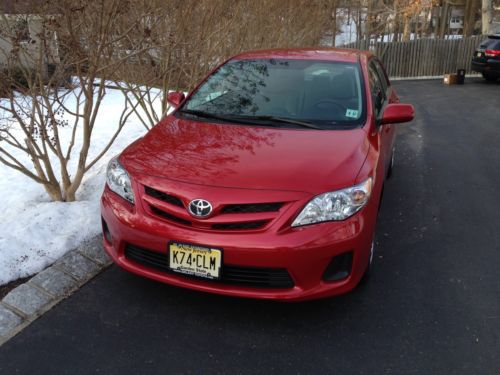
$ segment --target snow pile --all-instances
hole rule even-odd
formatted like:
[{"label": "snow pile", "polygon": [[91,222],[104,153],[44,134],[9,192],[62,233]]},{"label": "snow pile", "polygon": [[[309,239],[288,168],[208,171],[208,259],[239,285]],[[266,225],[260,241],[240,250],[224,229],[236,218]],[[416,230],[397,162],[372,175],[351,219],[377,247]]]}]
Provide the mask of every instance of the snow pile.
[{"label": "snow pile", "polygon": [[[29,179],[20,173],[9,168],[0,163],[0,195],[3,201],[0,217],[0,285],[16,279],[37,273],[85,240],[90,238],[100,232],[100,222],[99,201],[105,182],[105,173],[107,162],[134,140],[144,135],[146,130],[137,117],[132,114],[113,145],[104,157],[89,170],[77,194],[77,203],[50,202],[42,186]],[[105,146],[117,128],[119,118],[124,106],[124,95],[118,90],[107,89],[107,93],[103,100],[94,129],[88,161],[92,160]],[[70,160],[70,171],[74,171],[78,160],[79,145],[77,141]],[[17,159],[30,165],[29,160],[22,152],[15,150],[12,152]],[[71,127],[62,130],[60,137],[68,143],[71,132]],[[67,104],[70,108],[76,106],[76,99],[70,98]],[[69,115],[65,115],[71,125],[72,121]]]}]

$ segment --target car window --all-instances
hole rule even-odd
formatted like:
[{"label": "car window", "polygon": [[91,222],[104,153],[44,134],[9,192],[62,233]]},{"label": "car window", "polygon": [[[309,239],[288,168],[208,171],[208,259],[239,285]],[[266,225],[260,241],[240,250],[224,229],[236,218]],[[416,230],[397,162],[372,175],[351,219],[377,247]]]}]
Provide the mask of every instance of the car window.
[{"label": "car window", "polygon": [[383,104],[386,98],[382,83],[374,63],[372,60],[369,65],[369,72],[370,90],[372,95],[372,99],[376,115],[379,114],[383,106]]},{"label": "car window", "polygon": [[373,60],[374,63],[380,79],[383,90],[383,91],[386,95],[387,91],[387,89],[389,86],[389,82],[386,74],[384,69],[381,64],[378,60]]},{"label": "car window", "polygon": [[490,38],[489,38],[485,40],[480,44],[479,48],[484,49],[493,49],[495,50],[500,49],[500,39]]},{"label": "car window", "polygon": [[251,60],[232,61],[222,66],[207,79],[188,100],[181,109],[201,111],[219,116],[276,117],[317,123],[324,126],[359,125],[364,124],[365,104],[362,75],[358,63],[302,60],[296,59],[261,59]]}]

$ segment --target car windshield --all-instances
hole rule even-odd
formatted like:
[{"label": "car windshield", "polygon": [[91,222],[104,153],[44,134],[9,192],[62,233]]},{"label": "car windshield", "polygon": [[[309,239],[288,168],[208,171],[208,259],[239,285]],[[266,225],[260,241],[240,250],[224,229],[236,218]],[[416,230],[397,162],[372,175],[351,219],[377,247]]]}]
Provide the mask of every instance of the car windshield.
[{"label": "car windshield", "polygon": [[260,59],[228,62],[215,72],[201,85],[180,110],[181,114],[201,115],[206,118],[213,116],[218,120],[226,118],[235,122],[245,123],[252,120],[272,123],[279,119],[279,126],[293,126],[310,124],[323,129],[358,126],[364,123],[365,110],[363,84],[358,63],[281,59]]}]

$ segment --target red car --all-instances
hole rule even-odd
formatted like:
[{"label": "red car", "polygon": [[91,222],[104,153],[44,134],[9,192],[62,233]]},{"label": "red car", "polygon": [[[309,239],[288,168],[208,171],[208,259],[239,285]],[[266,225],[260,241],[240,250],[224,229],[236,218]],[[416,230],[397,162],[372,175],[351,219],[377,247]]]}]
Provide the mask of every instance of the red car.
[{"label": "red car", "polygon": [[379,60],[369,53],[352,50],[324,49],[283,49],[248,52],[231,58],[213,71],[186,97],[181,93],[170,93],[167,99],[176,109],[142,138],[134,142],[109,163],[106,184],[101,202],[104,247],[115,263],[130,272],[165,283],[201,291],[244,297],[296,301],[332,296],[352,290],[368,271],[373,259],[375,226],[384,182],[391,170],[394,150],[395,124],[412,120],[414,111],[411,105],[400,103]]}]

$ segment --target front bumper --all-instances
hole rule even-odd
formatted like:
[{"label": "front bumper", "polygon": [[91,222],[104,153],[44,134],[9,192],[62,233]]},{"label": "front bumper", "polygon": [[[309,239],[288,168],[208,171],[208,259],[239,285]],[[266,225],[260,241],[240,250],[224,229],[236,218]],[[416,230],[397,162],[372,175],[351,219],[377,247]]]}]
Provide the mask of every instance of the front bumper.
[{"label": "front bumper", "polygon": [[[368,264],[378,207],[378,201],[373,199],[358,213],[347,220],[340,222],[330,222],[295,228],[288,227],[284,229],[277,224],[263,231],[243,233],[226,233],[198,230],[166,222],[147,215],[112,192],[106,187],[101,200],[102,219],[110,233],[112,241],[104,239],[104,248],[116,264],[128,271],[145,277],[169,284],[201,291],[241,297],[293,301],[298,301],[331,296],[351,291],[360,281]],[[293,280],[293,286],[288,288],[260,288],[220,283],[202,279],[198,279],[149,267],[136,262],[124,254],[128,244],[162,254],[166,254],[169,241],[180,242],[223,249],[224,264],[242,267],[285,268]],[[332,258],[347,252],[352,252],[352,268],[348,276],[342,280],[330,282],[324,281],[322,277]]]}]

